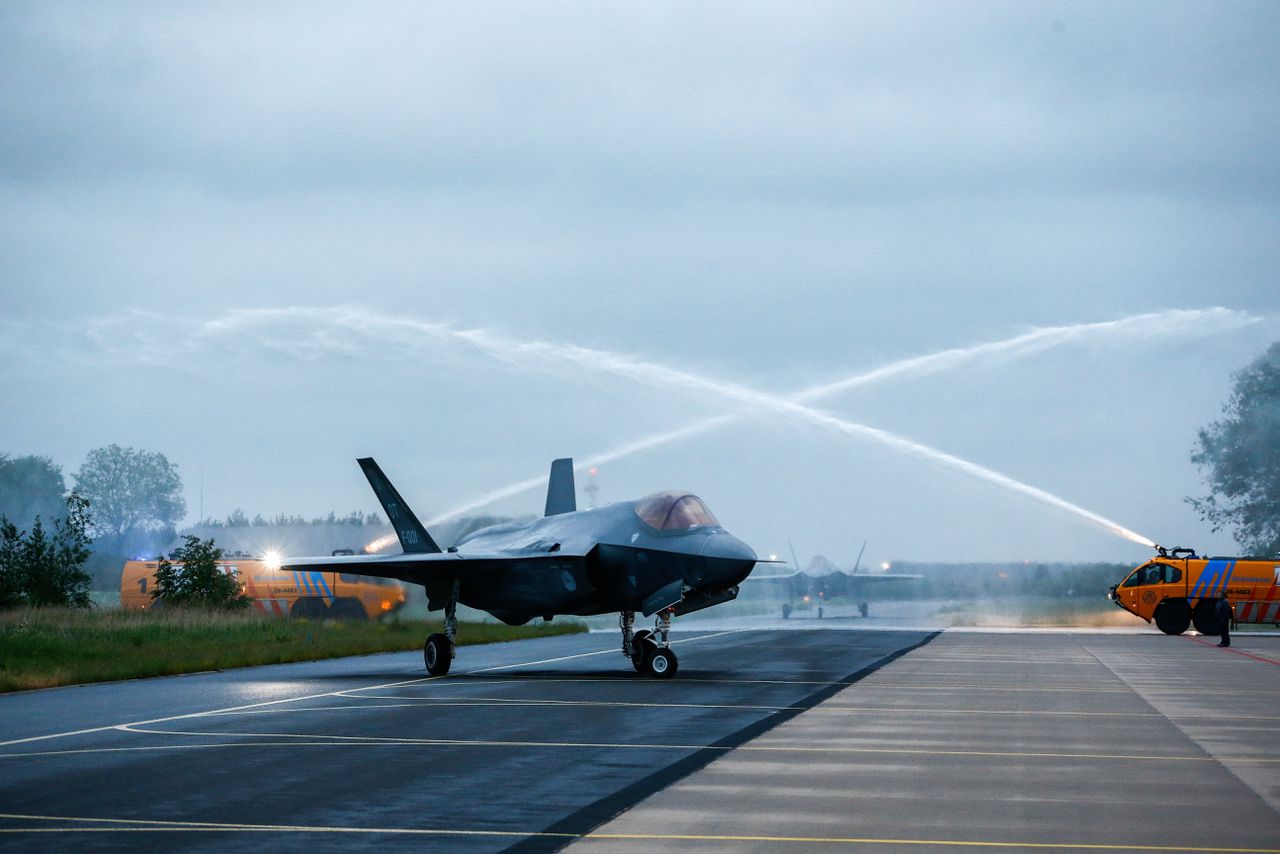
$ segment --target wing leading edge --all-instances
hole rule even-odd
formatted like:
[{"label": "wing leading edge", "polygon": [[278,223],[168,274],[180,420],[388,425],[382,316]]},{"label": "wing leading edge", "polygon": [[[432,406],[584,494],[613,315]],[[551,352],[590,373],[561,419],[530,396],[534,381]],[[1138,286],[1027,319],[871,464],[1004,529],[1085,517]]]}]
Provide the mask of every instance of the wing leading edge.
[{"label": "wing leading edge", "polygon": [[287,571],[308,569],[321,571],[342,572],[427,585],[431,582],[456,578],[468,582],[480,582],[494,580],[515,563],[563,562],[583,559],[583,555],[566,555],[532,551],[471,554],[464,555],[457,553],[380,555],[285,558],[280,568]]}]

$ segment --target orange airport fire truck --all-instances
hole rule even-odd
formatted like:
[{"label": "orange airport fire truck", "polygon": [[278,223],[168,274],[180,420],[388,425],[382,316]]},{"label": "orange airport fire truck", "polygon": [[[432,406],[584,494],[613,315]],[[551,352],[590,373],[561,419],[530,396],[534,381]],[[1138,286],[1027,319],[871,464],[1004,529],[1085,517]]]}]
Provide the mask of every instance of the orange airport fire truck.
[{"label": "orange airport fire truck", "polygon": [[1237,623],[1280,624],[1280,558],[1240,557],[1199,557],[1192,548],[1165,549],[1158,547],[1158,556],[1134,570],[1110,591],[1109,596],[1118,606],[1157,626],[1166,634],[1182,634],[1192,623],[1201,634],[1216,635],[1219,629],[1213,610],[1217,598],[1225,596],[1231,604]]},{"label": "orange airport fire truck", "polygon": [[[273,561],[254,558],[225,557],[220,563],[220,569],[240,579],[243,591],[257,610],[269,615],[357,620],[371,619],[400,609],[406,602],[406,589],[395,581],[338,572],[304,571],[281,571]],[[126,609],[141,610],[153,608],[164,601],[152,599],[158,561],[128,561],[124,568],[121,581],[121,606]]]}]

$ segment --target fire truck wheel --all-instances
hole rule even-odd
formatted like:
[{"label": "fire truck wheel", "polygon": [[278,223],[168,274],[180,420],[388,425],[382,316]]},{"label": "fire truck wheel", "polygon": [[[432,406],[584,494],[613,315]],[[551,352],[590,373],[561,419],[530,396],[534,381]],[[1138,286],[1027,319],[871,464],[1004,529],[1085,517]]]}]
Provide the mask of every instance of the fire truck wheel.
[{"label": "fire truck wheel", "polygon": [[314,597],[299,597],[290,608],[290,617],[297,619],[301,618],[310,619],[322,619],[327,615],[327,610],[323,601]]},{"label": "fire truck wheel", "polygon": [[348,621],[367,621],[367,614],[358,599],[347,597],[335,599],[330,609],[331,616],[336,619]]},{"label": "fire truck wheel", "polygon": [[452,659],[452,651],[451,644],[447,636],[442,633],[436,633],[429,636],[424,645],[424,662],[430,676],[442,676],[448,673]]},{"label": "fire truck wheel", "polygon": [[1177,599],[1169,599],[1162,602],[1156,609],[1154,617],[1157,626],[1162,632],[1172,635],[1179,635],[1186,631],[1191,622],[1191,609],[1185,600]]},{"label": "fire truck wheel", "polygon": [[1192,612],[1192,620],[1196,629],[1201,635],[1216,636],[1220,634],[1220,629],[1215,612],[1216,601],[1203,598],[1195,607]]}]

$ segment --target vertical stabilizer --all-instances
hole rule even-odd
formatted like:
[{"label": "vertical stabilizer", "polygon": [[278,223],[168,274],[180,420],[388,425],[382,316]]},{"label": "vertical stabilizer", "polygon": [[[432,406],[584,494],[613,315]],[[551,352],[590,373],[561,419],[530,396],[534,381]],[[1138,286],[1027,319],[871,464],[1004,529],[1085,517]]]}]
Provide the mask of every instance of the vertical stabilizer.
[{"label": "vertical stabilizer", "polygon": [[389,522],[395,530],[405,553],[438,553],[442,551],[372,458],[359,458],[358,462],[388,517]]},{"label": "vertical stabilizer", "polygon": [[545,516],[552,516],[576,511],[576,498],[572,457],[553,460],[551,466],[545,510]]}]

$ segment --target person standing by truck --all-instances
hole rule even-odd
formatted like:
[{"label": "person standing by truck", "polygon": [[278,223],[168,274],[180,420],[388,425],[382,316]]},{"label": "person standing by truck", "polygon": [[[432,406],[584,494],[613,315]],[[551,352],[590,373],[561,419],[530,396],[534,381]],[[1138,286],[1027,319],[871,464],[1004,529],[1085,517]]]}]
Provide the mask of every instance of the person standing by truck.
[{"label": "person standing by truck", "polygon": [[1215,615],[1218,621],[1220,637],[1219,647],[1230,647],[1230,630],[1233,614],[1231,606],[1225,595],[1219,598],[1215,606]]}]

